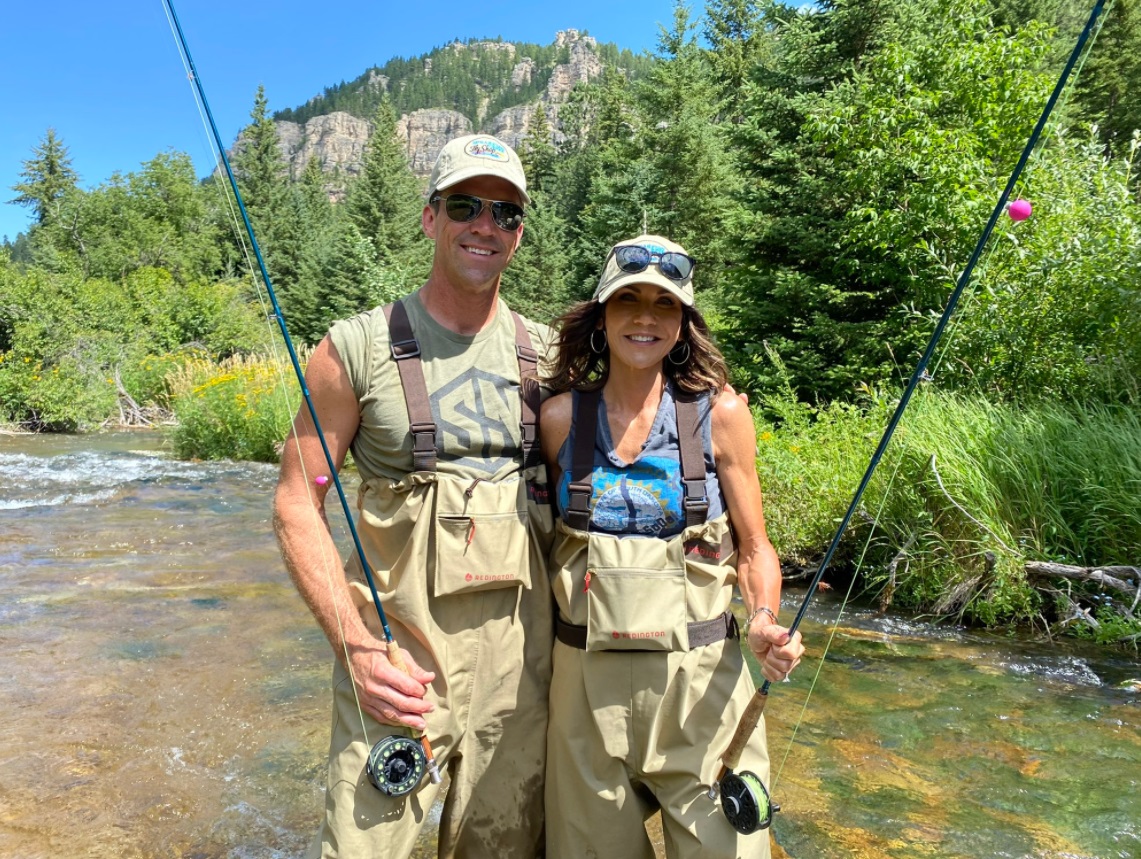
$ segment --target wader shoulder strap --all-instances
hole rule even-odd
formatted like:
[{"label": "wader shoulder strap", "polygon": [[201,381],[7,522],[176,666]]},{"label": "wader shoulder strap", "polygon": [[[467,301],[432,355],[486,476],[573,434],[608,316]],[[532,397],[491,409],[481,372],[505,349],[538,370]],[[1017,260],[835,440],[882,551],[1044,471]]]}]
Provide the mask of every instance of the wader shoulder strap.
[{"label": "wader shoulder strap", "polygon": [[414,441],[413,456],[413,466],[416,471],[436,471],[437,464],[436,427],[431,411],[427,389],[420,358],[421,352],[410,323],[407,311],[402,302],[397,301],[384,307],[383,311],[389,326],[392,356],[398,368]]},{"label": "wader shoulder strap", "polygon": [[589,531],[590,503],[593,489],[592,478],[594,463],[594,451],[601,389],[587,392],[579,392],[577,406],[572,422],[575,436],[569,486],[569,507],[567,513],[567,522],[573,528],[583,531]]},{"label": "wader shoulder strap", "polygon": [[540,405],[540,392],[537,373],[538,356],[521,317],[512,310],[515,329],[515,344],[520,376],[521,404],[521,442],[523,454],[523,468],[530,468],[537,464],[539,455],[538,432],[538,417]]},{"label": "wader shoulder strap", "polygon": [[687,528],[706,522],[710,502],[706,494],[706,480],[704,446],[702,441],[696,396],[678,391],[675,395],[675,410],[679,441],[679,452],[684,493],[684,504]]}]

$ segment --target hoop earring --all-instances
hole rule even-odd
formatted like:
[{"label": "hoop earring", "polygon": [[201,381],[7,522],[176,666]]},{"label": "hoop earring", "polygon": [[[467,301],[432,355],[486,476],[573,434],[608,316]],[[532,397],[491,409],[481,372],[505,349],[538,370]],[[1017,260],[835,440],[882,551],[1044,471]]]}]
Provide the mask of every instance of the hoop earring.
[{"label": "hoop earring", "polygon": [[691,355],[690,347],[688,341],[684,341],[679,345],[684,347],[684,357],[679,358],[675,357],[675,353],[679,349],[676,345],[667,356],[671,364],[677,366],[681,366],[687,363]]},{"label": "hoop earring", "polygon": [[[604,329],[595,329],[592,333],[590,337],[589,343],[591,350],[594,354],[600,355],[604,353],[608,346],[607,336]],[[602,345],[600,346],[596,345],[595,336],[600,333],[601,333],[603,337]]]}]

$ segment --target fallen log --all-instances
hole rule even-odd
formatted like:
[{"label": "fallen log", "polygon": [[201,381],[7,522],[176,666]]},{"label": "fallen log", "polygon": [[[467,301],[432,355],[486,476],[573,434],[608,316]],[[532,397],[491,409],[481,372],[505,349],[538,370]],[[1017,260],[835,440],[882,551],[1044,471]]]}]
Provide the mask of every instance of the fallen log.
[{"label": "fallen log", "polygon": [[[1117,591],[1131,598],[1136,598],[1141,591],[1141,567],[1128,566],[1081,567],[1056,563],[1031,561],[1025,563],[1024,568],[1029,575],[1040,577],[1050,577],[1089,582]],[[1124,579],[1133,578],[1133,583]]]}]

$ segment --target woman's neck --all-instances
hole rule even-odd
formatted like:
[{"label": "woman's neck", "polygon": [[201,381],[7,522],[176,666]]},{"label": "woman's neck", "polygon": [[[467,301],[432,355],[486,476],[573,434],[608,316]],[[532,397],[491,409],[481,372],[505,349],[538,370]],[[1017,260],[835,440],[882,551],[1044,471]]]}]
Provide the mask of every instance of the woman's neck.
[{"label": "woman's neck", "polygon": [[620,458],[627,462],[635,461],[649,436],[662,398],[667,378],[660,368],[632,372],[620,370],[615,373],[613,367],[603,389],[607,417],[616,451]]}]

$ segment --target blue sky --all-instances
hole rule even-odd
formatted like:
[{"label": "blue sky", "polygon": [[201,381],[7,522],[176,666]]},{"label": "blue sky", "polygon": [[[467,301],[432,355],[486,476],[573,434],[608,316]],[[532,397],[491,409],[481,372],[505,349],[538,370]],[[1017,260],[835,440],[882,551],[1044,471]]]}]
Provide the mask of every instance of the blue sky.
[{"label": "blue sky", "polygon": [[[116,171],[131,172],[163,150],[189,152],[204,175],[212,166],[209,145],[160,0],[46,0],[9,2],[0,18],[0,236],[14,237],[29,225],[28,210],[9,203],[23,163],[51,126],[67,146],[84,188],[100,185]],[[637,52],[655,50],[661,25],[673,22],[673,0],[585,0],[535,3],[381,2],[300,3],[295,0],[175,0],[175,6],[222,135],[228,144],[247,121],[257,86],[264,83],[272,110],[299,105],[326,86],[351,79],[395,56],[415,56],[458,38],[486,37],[549,44],[558,29],[576,28]],[[705,4],[694,3],[695,16]]]}]

